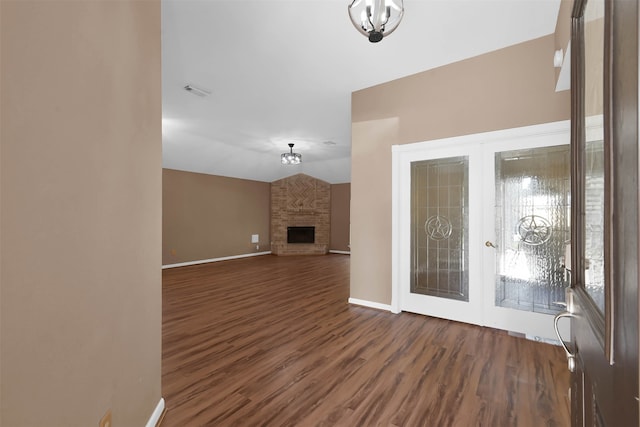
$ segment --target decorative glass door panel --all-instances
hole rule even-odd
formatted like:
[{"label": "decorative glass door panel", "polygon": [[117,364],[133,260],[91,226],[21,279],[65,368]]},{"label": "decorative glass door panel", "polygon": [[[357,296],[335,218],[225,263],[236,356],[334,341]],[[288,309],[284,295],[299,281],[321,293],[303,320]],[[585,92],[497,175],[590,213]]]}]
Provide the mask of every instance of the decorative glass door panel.
[{"label": "decorative glass door panel", "polygon": [[583,248],[580,254],[582,274],[577,275],[586,292],[603,318],[605,313],[605,154],[603,118],[604,112],[604,82],[605,4],[605,0],[590,0],[584,10],[583,32],[584,42],[583,50],[584,58],[584,104],[582,108],[585,117],[582,124],[584,141],[582,142],[583,158],[583,180],[581,207],[584,211],[583,238]]},{"label": "decorative glass door panel", "polygon": [[393,147],[393,277],[392,312],[401,310],[523,333],[537,339],[554,339],[553,314],[562,308],[554,302],[564,301],[567,282],[564,258],[570,238],[570,171],[569,122],[549,124]]},{"label": "decorative glass door panel", "polygon": [[446,158],[411,162],[411,213],[412,217],[411,292],[463,301],[469,301],[468,258],[468,156]]},{"label": "decorative glass door panel", "polygon": [[565,271],[565,257],[570,238],[570,151],[568,145],[501,152],[495,153],[495,211],[496,249],[495,306],[547,314],[558,313],[562,308],[553,302],[564,301],[567,283]]},{"label": "decorative glass door panel", "polygon": [[602,314],[605,312],[605,280],[604,247],[605,191],[604,150],[604,143],[602,139],[595,141],[586,141],[584,177],[585,181],[584,192],[584,208],[585,212],[584,225],[584,288]]}]

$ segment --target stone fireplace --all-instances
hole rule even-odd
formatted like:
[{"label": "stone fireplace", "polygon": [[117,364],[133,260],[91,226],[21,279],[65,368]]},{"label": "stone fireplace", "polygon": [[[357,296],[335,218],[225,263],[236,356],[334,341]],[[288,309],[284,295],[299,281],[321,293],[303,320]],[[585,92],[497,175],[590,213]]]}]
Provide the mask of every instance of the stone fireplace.
[{"label": "stone fireplace", "polygon": [[[318,255],[328,253],[330,234],[330,184],[304,174],[298,174],[271,183],[271,250],[274,255]],[[314,243],[287,243],[288,227],[314,227]]]}]

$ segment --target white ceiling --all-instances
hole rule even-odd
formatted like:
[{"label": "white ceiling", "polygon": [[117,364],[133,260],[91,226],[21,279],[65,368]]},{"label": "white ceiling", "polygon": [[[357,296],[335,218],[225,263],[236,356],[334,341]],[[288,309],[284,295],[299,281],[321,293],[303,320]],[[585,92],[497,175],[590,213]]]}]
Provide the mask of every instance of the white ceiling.
[{"label": "white ceiling", "polygon": [[[163,166],[167,168],[270,182],[300,172],[334,183],[350,182],[351,121],[350,100],[354,91],[535,38],[554,33],[560,0],[404,0],[405,16],[397,30],[379,43],[373,45],[352,26],[347,13],[348,0],[162,0],[163,144]],[[281,166],[279,158],[290,142],[295,143],[294,151],[302,154],[302,165]],[[212,92],[210,96],[201,98],[182,89],[188,83]]]}]

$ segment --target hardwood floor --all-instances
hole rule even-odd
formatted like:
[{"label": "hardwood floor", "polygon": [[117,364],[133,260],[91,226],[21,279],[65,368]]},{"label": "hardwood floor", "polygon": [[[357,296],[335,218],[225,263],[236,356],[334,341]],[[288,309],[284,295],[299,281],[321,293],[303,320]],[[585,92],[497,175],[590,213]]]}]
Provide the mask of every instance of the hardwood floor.
[{"label": "hardwood floor", "polygon": [[168,411],[161,426],[438,426],[569,426],[568,394],[569,376],[561,348],[517,338],[500,331],[407,313],[396,314],[349,304],[349,255],[329,255],[305,257],[284,257],[266,256],[163,270],[163,393]]}]

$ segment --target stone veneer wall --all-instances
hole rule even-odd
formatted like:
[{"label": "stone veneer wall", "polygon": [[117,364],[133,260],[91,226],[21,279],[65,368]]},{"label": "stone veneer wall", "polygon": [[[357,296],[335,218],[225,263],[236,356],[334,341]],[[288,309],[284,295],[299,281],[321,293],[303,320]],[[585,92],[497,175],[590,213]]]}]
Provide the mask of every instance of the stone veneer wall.
[{"label": "stone veneer wall", "polygon": [[[298,174],[271,183],[271,252],[276,255],[316,255],[328,253],[330,240],[330,201],[331,195],[330,184],[303,174]],[[315,226],[315,244],[287,244],[287,226]]]}]

